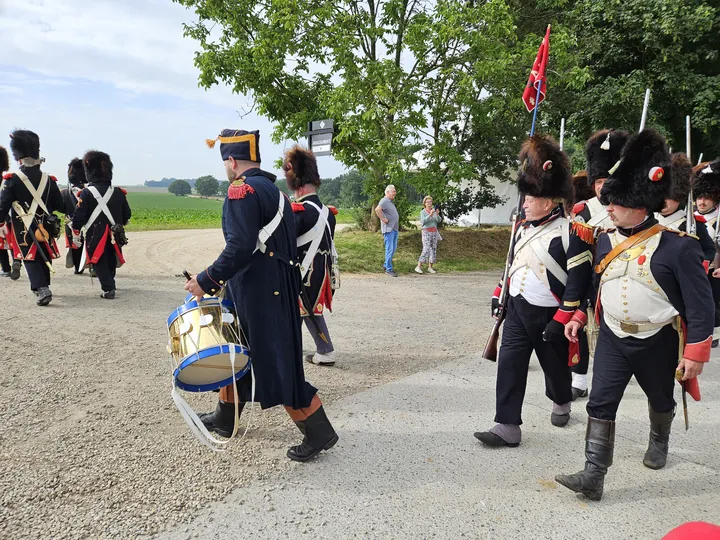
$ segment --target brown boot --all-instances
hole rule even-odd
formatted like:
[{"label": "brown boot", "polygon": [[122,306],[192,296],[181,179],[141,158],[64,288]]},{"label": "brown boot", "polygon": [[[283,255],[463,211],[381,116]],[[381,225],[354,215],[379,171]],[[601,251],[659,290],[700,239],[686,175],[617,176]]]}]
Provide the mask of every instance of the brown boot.
[{"label": "brown boot", "polygon": [[556,482],[577,493],[581,493],[591,500],[596,501],[601,500],[604,487],[604,480],[608,467],[612,465],[615,431],[615,422],[588,417],[585,448],[586,462],[584,470],[572,475],[559,475],[555,477]]}]

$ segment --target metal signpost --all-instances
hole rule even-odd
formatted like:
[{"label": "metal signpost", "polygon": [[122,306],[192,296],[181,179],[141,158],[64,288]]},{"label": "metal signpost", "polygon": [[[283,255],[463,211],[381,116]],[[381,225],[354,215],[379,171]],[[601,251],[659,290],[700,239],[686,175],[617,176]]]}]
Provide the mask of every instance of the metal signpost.
[{"label": "metal signpost", "polygon": [[311,151],[317,156],[327,156],[331,155],[332,141],[334,130],[334,121],[331,119],[313,121],[309,123],[307,137],[308,135],[308,145]]}]

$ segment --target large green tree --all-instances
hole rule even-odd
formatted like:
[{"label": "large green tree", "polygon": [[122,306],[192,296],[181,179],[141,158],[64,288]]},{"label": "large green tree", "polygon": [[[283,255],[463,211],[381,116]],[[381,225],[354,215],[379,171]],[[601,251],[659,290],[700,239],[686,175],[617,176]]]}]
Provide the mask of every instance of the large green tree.
[{"label": "large green tree", "polygon": [[511,11],[506,1],[439,0],[431,2],[416,0],[268,0],[259,3],[253,0],[174,0],[196,12],[197,22],[186,27],[186,33],[201,45],[195,61],[200,71],[200,84],[206,88],[223,81],[237,92],[253,96],[257,112],[277,122],[274,140],[301,138],[309,120],[328,117],[335,120],[334,156],[350,168],[359,170],[365,177],[364,192],[375,202],[382,196],[386,183],[407,183],[441,201],[455,192],[454,185],[477,174],[464,146],[472,107],[483,97],[484,89],[502,86],[494,79],[505,79],[510,68],[516,72],[521,89],[534,53],[522,59],[521,66],[511,65],[516,59],[507,49],[515,47],[516,38]]},{"label": "large green tree", "polygon": [[214,176],[210,175],[206,175],[198,178],[195,182],[195,189],[198,194],[203,197],[209,197],[213,196],[217,194],[219,189],[219,182]]}]

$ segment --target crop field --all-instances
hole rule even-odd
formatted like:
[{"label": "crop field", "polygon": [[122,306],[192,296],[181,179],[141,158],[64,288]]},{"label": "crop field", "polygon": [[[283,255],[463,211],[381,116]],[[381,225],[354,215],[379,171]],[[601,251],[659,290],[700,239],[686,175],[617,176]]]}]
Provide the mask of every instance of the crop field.
[{"label": "crop field", "polygon": [[180,197],[167,193],[136,190],[138,191],[129,191],[127,197],[132,210],[132,218],[126,230],[131,231],[212,228],[219,228],[221,224],[222,201],[218,199],[205,199],[197,197]]}]

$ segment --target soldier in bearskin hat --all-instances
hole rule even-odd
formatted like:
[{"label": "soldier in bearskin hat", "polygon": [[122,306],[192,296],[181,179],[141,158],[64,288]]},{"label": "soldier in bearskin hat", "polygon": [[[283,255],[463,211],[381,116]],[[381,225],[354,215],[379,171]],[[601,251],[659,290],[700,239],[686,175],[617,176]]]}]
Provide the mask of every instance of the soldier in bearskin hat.
[{"label": "soldier in bearskin hat", "polygon": [[334,245],[335,215],[337,211],[334,207],[324,206],[317,194],[317,189],[321,184],[315,155],[310,151],[297,145],[286,153],[283,163],[287,187],[294,193],[295,200],[292,204],[298,237],[297,260],[301,262],[301,272],[303,292],[300,302],[300,312],[306,327],[314,340],[316,352],[305,357],[306,362],[330,367],[335,364],[334,349],[324,316],[325,311],[332,311],[332,301],[334,292],[333,277],[333,265],[336,254]]},{"label": "soldier in bearskin hat", "polygon": [[64,229],[67,252],[66,257],[66,267],[70,268],[74,267],[74,274],[81,274],[85,269],[80,267],[84,245],[84,238],[81,230],[76,236],[71,226],[74,212],[77,206],[79,193],[84,189],[86,181],[83,162],[79,158],[75,158],[68,164],[68,187],[61,191],[62,196],[65,203],[65,212],[66,216]]},{"label": "soldier in bearskin hat", "polygon": [[696,200],[697,209],[695,213],[696,224],[704,223],[709,235],[712,239],[716,249],[716,254],[711,261],[708,272],[715,304],[714,319],[713,348],[717,347],[720,339],[720,271],[720,261],[717,256],[719,232],[718,219],[720,211],[720,159],[712,163],[708,162],[702,163],[693,168],[693,195]]},{"label": "soldier in bearskin hat", "polygon": [[[287,457],[295,461],[306,461],[333,447],[339,439],[328,418],[316,390],[305,378],[303,366],[302,335],[298,299],[301,288],[300,264],[297,260],[297,237],[295,221],[290,202],[275,184],[276,176],[260,169],[259,132],[226,129],[215,139],[205,141],[211,149],[220,140],[220,152],[231,184],[224,203],[222,225],[226,246],[214,263],[187,282],[185,289],[196,296],[215,295],[224,289],[229,299],[237,305],[239,323],[248,340],[252,356],[256,387],[255,399],[263,409],[282,404],[304,437],[301,443],[288,449]],[[228,438],[232,433],[236,418],[232,385],[220,390],[218,403],[215,412],[201,415],[200,419],[209,430]],[[244,403],[252,400],[250,378],[246,376],[236,381],[241,410]]]},{"label": "soldier in bearskin hat", "polygon": [[[689,232],[687,222],[688,212],[692,212],[692,209],[687,209],[689,195],[691,188],[692,164],[684,153],[674,153],[671,157],[671,168],[669,192],[662,210],[656,214],[656,218],[661,225],[684,232]],[[714,243],[708,232],[706,224],[702,221],[695,221],[695,235],[700,243],[707,266],[714,260],[716,252]]]},{"label": "soldier in bearskin hat", "polygon": [[[4,222],[0,222],[0,277],[10,277],[11,273],[10,255],[8,249],[9,247],[6,241],[7,228]],[[7,151],[4,147],[0,146],[0,188],[1,190],[3,181],[2,177],[7,170],[9,170],[9,159]]]},{"label": "soldier in bearskin hat", "polygon": [[593,197],[583,202],[577,203],[573,209],[574,219],[588,224],[594,227],[606,228],[613,227],[604,207],[598,198],[604,182],[609,176],[609,171],[619,160],[622,149],[628,138],[628,133],[624,131],[611,129],[604,129],[593,134],[587,142],[585,148],[588,184],[594,193]]},{"label": "soldier in bearskin hat", "polygon": [[[593,500],[601,500],[605,475],[613,460],[616,413],[629,380],[634,376],[648,398],[650,426],[649,444],[643,460],[645,466],[654,470],[666,465],[670,432],[676,405],[673,395],[676,370],[681,370],[685,388],[694,398],[699,399],[696,377],[709,359],[712,335],[712,299],[699,242],[690,236],[659,224],[653,214],[665,206],[671,183],[671,159],[664,138],[653,130],[645,130],[630,139],[623,149],[621,160],[603,186],[599,200],[605,205],[616,229],[601,233],[596,244],[595,271],[598,277],[599,301],[597,308],[601,327],[595,352],[592,387],[587,406],[588,419],[585,448],[585,469],[577,474],[556,476],[558,483]],[[582,316],[566,324],[566,336],[573,341],[582,327]]]},{"label": "soldier in bearskin hat", "polygon": [[[592,228],[580,223],[571,223],[564,215],[563,203],[572,197],[572,186],[568,158],[551,137],[536,134],[524,143],[519,156],[521,167],[517,183],[519,192],[524,195],[524,219],[518,223],[513,261],[509,273],[509,292],[507,309],[497,367],[495,426],[488,431],[475,433],[475,437],[488,446],[502,446],[517,447],[521,441],[522,409],[531,354],[535,351],[545,375],[546,394],[553,404],[550,421],[560,428],[568,423],[572,399],[570,366],[579,360],[576,344],[571,348],[564,334],[564,325],[574,317],[581,303],[585,300],[590,283]],[[499,286],[493,301],[493,317],[498,309]]]},{"label": "soldier in bearskin hat", "polygon": [[109,155],[99,151],[88,151],[82,161],[88,185],[78,193],[78,203],[73,215],[72,226],[72,234],[76,237],[80,235],[81,228],[85,230],[85,247],[87,263],[92,265],[102,289],[100,297],[106,299],[114,299],[116,295],[115,270],[125,262],[121,248],[127,243],[124,231],[124,227],[131,217],[131,210],[126,196],[127,192],[122,188],[116,188],[111,185],[113,174],[113,165]]},{"label": "soldier in bearskin hat", "polygon": [[36,295],[38,305],[45,306],[51,302],[50,275],[52,259],[60,257],[55,240],[60,234],[60,221],[52,212],[65,210],[56,178],[41,171],[40,144],[37,134],[24,130],[16,130],[11,135],[10,147],[14,158],[21,164],[18,172],[5,174],[0,195],[0,223],[9,219],[9,230],[7,234],[7,240],[13,252],[14,261],[11,273],[11,279],[19,279],[20,260],[24,261],[26,271],[28,275],[31,289]]}]

